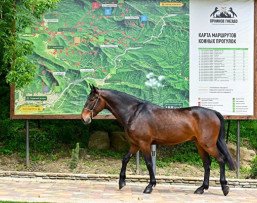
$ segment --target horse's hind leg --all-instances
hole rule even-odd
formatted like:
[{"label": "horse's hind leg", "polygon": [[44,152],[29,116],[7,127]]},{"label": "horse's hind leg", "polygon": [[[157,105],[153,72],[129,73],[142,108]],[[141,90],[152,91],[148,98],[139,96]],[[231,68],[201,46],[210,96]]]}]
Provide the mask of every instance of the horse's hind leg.
[{"label": "horse's hind leg", "polygon": [[224,159],[223,157],[223,161],[219,162],[220,168],[220,181],[223,193],[225,196],[229,193],[229,186],[227,186],[227,183],[225,175],[225,164]]},{"label": "horse's hind leg", "polygon": [[210,171],[211,160],[209,155],[196,141],[196,147],[197,145],[198,152],[203,162],[204,170],[204,180],[202,186],[201,186],[193,193],[198,194],[203,194],[205,189],[206,191],[209,187],[209,183]]},{"label": "horse's hind leg", "polygon": [[220,182],[223,193],[226,196],[229,192],[229,186],[227,186],[227,183],[225,175],[225,158],[223,154],[219,152],[219,151],[216,145],[215,146],[207,148],[205,150],[218,161],[220,168]]},{"label": "horse's hind leg", "polygon": [[123,157],[121,171],[120,170],[119,185],[119,189],[122,189],[126,184],[125,180],[126,178],[126,168],[129,161],[132,156],[137,152],[139,148],[133,145],[130,148],[129,152]]}]

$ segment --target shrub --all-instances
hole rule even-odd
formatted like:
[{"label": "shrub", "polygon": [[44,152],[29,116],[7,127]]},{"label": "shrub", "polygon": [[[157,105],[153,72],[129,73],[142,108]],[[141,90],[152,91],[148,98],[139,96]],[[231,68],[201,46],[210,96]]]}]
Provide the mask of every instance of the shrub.
[{"label": "shrub", "polygon": [[257,177],[257,157],[256,155],[251,164],[250,177],[251,178],[252,178],[256,179]]},{"label": "shrub", "polygon": [[77,142],[76,147],[75,149],[72,149],[72,153],[70,165],[70,169],[73,170],[77,167],[79,159],[79,155],[80,149],[79,142],[78,144]]}]

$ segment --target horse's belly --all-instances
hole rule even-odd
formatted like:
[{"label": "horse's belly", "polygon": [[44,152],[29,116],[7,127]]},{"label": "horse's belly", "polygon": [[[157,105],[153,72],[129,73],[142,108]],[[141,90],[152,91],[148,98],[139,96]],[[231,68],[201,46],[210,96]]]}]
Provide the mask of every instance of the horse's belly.
[{"label": "horse's belly", "polygon": [[168,128],[165,128],[157,130],[156,134],[154,137],[154,142],[156,142],[156,144],[160,144],[171,145],[182,143],[188,141],[193,140],[195,136],[195,134],[192,129],[188,128],[179,128],[170,127],[172,128],[166,127]]}]

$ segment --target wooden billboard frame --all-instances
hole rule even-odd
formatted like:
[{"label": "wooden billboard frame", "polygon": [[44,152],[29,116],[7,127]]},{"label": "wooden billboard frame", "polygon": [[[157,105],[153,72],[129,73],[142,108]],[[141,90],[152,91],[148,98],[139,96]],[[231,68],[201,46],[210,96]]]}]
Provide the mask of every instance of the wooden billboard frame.
[{"label": "wooden billboard frame", "polygon": [[[253,66],[254,74],[254,85],[253,89],[254,89],[253,93],[254,103],[254,115],[252,116],[243,116],[237,115],[225,116],[224,115],[225,119],[232,120],[253,120],[257,119],[257,0],[254,0],[254,52],[253,50],[254,58],[254,68]],[[11,85],[10,92],[10,118],[13,119],[20,119],[29,120],[36,119],[34,120],[45,119],[65,119],[69,120],[76,119],[81,119],[81,116],[77,114],[51,115],[25,115],[27,114],[21,115],[15,115],[15,87]],[[115,117],[111,114],[109,115],[98,115],[94,118],[96,119],[115,119]]]}]

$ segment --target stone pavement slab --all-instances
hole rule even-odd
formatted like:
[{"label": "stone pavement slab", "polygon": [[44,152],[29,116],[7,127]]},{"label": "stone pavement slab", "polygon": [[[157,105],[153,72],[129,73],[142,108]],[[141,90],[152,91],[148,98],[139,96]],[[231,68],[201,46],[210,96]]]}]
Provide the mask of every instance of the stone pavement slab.
[{"label": "stone pavement slab", "polygon": [[219,187],[212,187],[202,195],[197,195],[193,194],[196,188],[192,186],[176,185],[171,185],[157,184],[151,195],[142,193],[147,183],[128,183],[122,190],[118,190],[118,182],[108,182],[68,180],[42,180],[23,178],[0,178],[0,200],[35,202],[84,202],[88,203],[103,202],[107,203],[120,202],[174,202],[178,203],[187,202],[198,202],[202,203],[206,202],[210,203],[214,202],[225,203],[241,203],[245,202],[250,203],[257,203],[257,189],[247,188],[231,188],[229,194],[225,197]]}]

